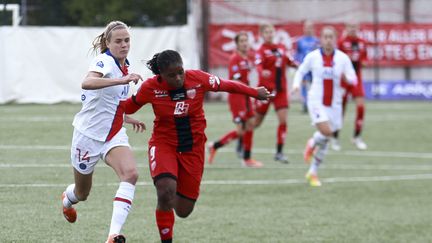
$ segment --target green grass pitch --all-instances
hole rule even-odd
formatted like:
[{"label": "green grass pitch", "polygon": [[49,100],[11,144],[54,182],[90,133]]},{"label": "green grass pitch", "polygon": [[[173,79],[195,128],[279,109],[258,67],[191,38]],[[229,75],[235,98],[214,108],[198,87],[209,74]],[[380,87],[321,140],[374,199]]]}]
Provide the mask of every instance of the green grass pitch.
[{"label": "green grass pitch", "polygon": [[[270,111],[262,127],[255,132],[253,157],[264,162],[265,167],[261,169],[242,168],[234,152],[234,142],[216,154],[215,165],[206,165],[200,197],[191,216],[186,219],[176,218],[174,242],[393,242],[432,242],[432,104],[424,102],[368,102],[367,106],[364,138],[370,148],[366,151],[357,151],[350,142],[353,127],[354,105],[350,104],[341,136],[343,150],[339,152],[330,152],[320,170],[323,186],[319,188],[310,188],[303,179],[307,168],[302,159],[302,150],[307,139],[314,131],[308,116],[301,113],[299,103],[294,103],[289,113],[288,134],[285,149],[291,161],[287,166],[273,161],[273,155],[277,122],[274,112]],[[65,187],[73,181],[72,170],[69,160],[73,116],[80,109],[80,105],[60,104],[56,105],[0,105],[0,242],[105,242],[111,217],[112,200],[118,185],[118,180],[111,168],[100,161],[95,170],[93,189],[87,201],[77,205],[78,219],[74,224],[67,223],[61,213],[60,196]],[[159,242],[154,215],[156,202],[155,191],[148,172],[146,146],[151,132],[153,115],[149,106],[134,116],[145,121],[149,130],[143,134],[135,134],[127,127],[134,153],[139,165],[140,177],[131,213],[122,231],[130,242]],[[223,103],[209,103],[205,105],[208,124],[206,132],[209,140],[214,140],[229,130],[234,128],[227,105]]]}]

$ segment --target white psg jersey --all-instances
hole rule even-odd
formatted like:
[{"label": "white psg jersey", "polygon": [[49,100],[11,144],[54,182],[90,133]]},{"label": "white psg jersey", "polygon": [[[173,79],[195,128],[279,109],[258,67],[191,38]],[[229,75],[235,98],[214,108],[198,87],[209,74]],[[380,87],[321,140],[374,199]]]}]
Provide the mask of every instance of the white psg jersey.
[{"label": "white psg jersey", "polygon": [[344,75],[346,81],[352,84],[356,84],[357,80],[356,73],[348,56],[344,53],[336,49],[332,56],[325,56],[320,48],[307,54],[304,60],[296,72],[293,87],[299,87],[303,78],[308,72],[312,72],[312,83],[308,95],[308,102],[312,102],[315,103],[320,102],[325,106],[329,106],[340,105],[342,101],[342,96],[341,77]]},{"label": "white psg jersey", "polygon": [[[84,135],[96,140],[105,142],[110,140],[122,127],[124,118],[124,110],[122,101],[126,100],[129,90],[129,84],[117,85],[94,90],[82,90],[81,98],[82,102],[82,108],[80,112],[76,114],[73,122],[73,126]],[[108,51],[107,53],[100,54],[94,58],[90,65],[89,70],[90,71],[101,73],[103,78],[120,78],[124,75],[119,65]]]}]

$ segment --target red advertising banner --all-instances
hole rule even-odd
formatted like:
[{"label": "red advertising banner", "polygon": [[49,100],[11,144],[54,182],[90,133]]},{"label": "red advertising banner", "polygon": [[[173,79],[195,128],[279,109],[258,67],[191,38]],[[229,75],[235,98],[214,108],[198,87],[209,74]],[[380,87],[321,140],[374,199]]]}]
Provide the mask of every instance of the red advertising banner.
[{"label": "red advertising banner", "polygon": [[[406,24],[384,23],[379,23],[375,36],[375,26],[372,24],[360,24],[360,36],[367,41],[367,58],[366,65],[372,65],[376,63],[381,66],[417,66],[432,65],[432,24]],[[245,30],[248,34],[252,50],[256,50],[262,44],[262,40],[259,34],[259,25],[212,25],[209,26],[209,64],[211,67],[220,66],[226,66],[230,55],[235,48],[234,37],[237,32]],[[301,23],[288,23],[283,25],[276,25],[275,41],[283,44],[294,53],[295,42],[302,34],[303,27]],[[337,29],[339,36],[343,32],[344,24],[341,23],[337,24],[330,24]],[[316,34],[326,24],[322,23],[315,23]]]}]

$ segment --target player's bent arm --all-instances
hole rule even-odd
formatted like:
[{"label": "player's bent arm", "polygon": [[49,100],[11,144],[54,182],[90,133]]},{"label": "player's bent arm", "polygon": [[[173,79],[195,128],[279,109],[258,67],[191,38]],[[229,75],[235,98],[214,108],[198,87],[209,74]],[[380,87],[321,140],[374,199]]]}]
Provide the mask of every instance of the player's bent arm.
[{"label": "player's bent arm", "polygon": [[128,84],[131,80],[132,81],[136,83],[141,79],[142,80],[141,76],[137,74],[129,74],[121,78],[104,78],[102,77],[102,73],[90,71],[84,79],[82,83],[82,89],[91,90],[99,89],[112,86],[124,84]]},{"label": "player's bent arm", "polygon": [[299,90],[300,86],[304,76],[309,72],[311,71],[310,68],[310,57],[311,56],[307,55],[304,60],[303,63],[301,63],[296,72],[294,77],[293,84],[293,90],[291,91],[295,92]]},{"label": "player's bent arm", "polygon": [[357,76],[354,68],[352,64],[352,63],[348,57],[347,55],[344,59],[344,72],[343,74],[345,79],[348,83],[352,85],[356,85],[357,83]]},{"label": "player's bent arm", "polygon": [[144,105],[137,102],[136,97],[137,96],[133,95],[127,99],[124,104],[125,114],[133,114],[141,108]]}]

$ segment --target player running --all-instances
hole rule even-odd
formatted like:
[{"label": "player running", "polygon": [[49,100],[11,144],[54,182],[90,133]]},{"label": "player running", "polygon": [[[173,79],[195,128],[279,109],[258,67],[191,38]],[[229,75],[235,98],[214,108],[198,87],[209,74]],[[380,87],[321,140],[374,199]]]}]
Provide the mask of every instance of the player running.
[{"label": "player running", "polygon": [[[348,23],[346,26],[346,35],[339,39],[338,48],[349,56],[356,72],[358,82],[356,86],[349,86],[343,85],[346,90],[343,99],[343,115],[345,114],[346,106],[349,96],[353,97],[356,107],[355,127],[352,142],[359,150],[367,150],[367,144],[362,140],[361,135],[363,129],[365,109],[365,103],[364,99],[365,93],[362,78],[362,70],[363,63],[366,58],[366,42],[358,36],[359,27],[358,23]],[[341,148],[338,137],[339,131],[334,132],[332,142],[332,149],[339,151]]]},{"label": "player running", "polygon": [[258,72],[259,82],[259,86],[264,86],[275,95],[275,99],[260,101],[256,101],[256,127],[260,126],[263,121],[271,103],[273,104],[276,111],[279,124],[277,130],[276,153],[273,160],[283,163],[288,163],[288,159],[283,153],[283,148],[287,131],[288,98],[286,71],[286,66],[289,65],[294,67],[298,66],[288,54],[285,46],[281,44],[275,44],[274,41],[275,30],[273,25],[268,24],[260,25],[260,33],[264,41],[261,47],[257,50],[255,63]]},{"label": "player running", "polygon": [[103,159],[109,166],[113,168],[120,180],[120,184],[114,199],[112,217],[107,242],[125,242],[125,237],[119,233],[130,211],[134,195],[135,187],[138,177],[138,173],[135,160],[131,151],[126,130],[123,126],[123,122],[132,124],[135,131],[142,132],[145,128],[143,123],[126,116],[124,120],[124,103],[127,97],[130,82],[137,83],[141,76],[134,73],[128,73],[129,64],[127,57],[130,46],[130,39],[129,28],[121,21],[112,21],[106,27],[103,33],[97,37],[93,43],[95,51],[99,50],[101,53],[93,59],[88,72],[82,84],[82,109],[76,115],[73,122],[74,130],[71,151],[71,161],[73,166],[75,183],[68,186],[62,195],[63,213],[67,221],[74,223],[77,218],[76,210],[71,206],[81,201],[85,201],[90,193],[94,168],[99,159]]},{"label": "player running", "polygon": [[[229,132],[216,141],[208,144],[210,154],[208,160],[209,163],[213,163],[214,158],[217,150],[227,144],[234,139],[241,138],[243,147],[242,151],[242,162],[243,166],[256,168],[264,166],[262,163],[251,158],[251,153],[254,124],[254,114],[252,101],[250,97],[246,95],[236,94],[229,93],[228,98],[228,102],[233,118],[234,123],[236,124],[237,128]],[[229,79],[233,80],[237,80],[249,86],[249,73],[251,69],[251,65],[247,55],[248,55],[249,47],[247,32],[239,32],[234,39],[238,50],[234,52],[229,61]]]},{"label": "player running", "polygon": [[252,96],[261,100],[270,98],[271,94],[263,87],[253,88],[239,82],[220,79],[217,77],[199,70],[184,70],[182,59],[178,52],[171,50],[166,50],[156,55],[146,64],[155,76],[146,80],[141,86],[135,95],[128,99],[126,105],[126,114],[134,113],[145,104],[151,104],[155,115],[153,131],[149,144],[148,154],[150,171],[157,193],[156,221],[162,242],[172,242],[174,221],[174,210],[178,217],[184,218],[190,215],[198,197],[204,166],[206,136],[204,132],[206,125],[203,107],[205,93],[209,91],[222,91],[242,94]]},{"label": "player running", "polygon": [[[295,60],[299,63],[301,63],[306,55],[310,52],[318,48],[319,46],[319,39],[315,35],[315,31],[313,22],[309,20],[305,20],[303,27],[303,31],[304,35],[300,37],[297,41],[296,46],[296,51]],[[301,92],[303,107],[303,112],[307,114],[307,96],[308,88],[312,79],[311,73],[307,73],[303,78],[301,86]]]},{"label": "player running", "polygon": [[336,33],[333,27],[327,26],[321,30],[321,48],[311,52],[305,58],[295,75],[293,87],[293,92],[298,92],[303,77],[306,73],[312,72],[313,80],[308,95],[308,109],[310,117],[317,130],[307,142],[304,154],[304,158],[305,162],[310,163],[310,167],[305,176],[311,186],[322,186],[317,174],[318,166],[323,162],[327,149],[328,142],[333,132],[341,128],[342,122],[342,88],[340,87],[342,76],[348,82],[352,84],[356,84],[356,76],[355,71],[347,55],[336,49]]}]

